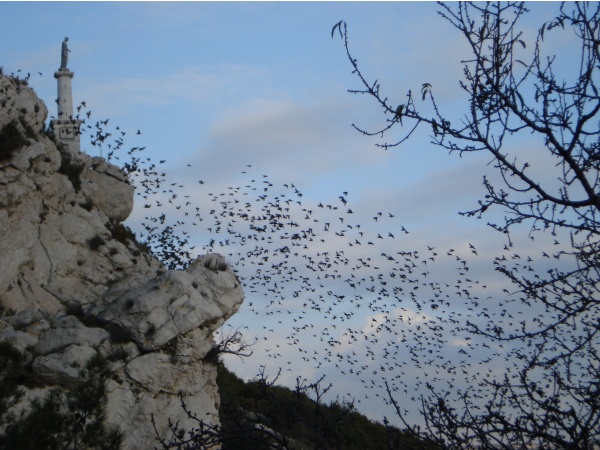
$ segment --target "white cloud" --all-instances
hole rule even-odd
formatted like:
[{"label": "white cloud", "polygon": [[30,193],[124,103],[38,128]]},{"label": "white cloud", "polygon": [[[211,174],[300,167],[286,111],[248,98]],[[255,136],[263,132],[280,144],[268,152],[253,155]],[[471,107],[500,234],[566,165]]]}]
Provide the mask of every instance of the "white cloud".
[{"label": "white cloud", "polygon": [[342,112],[356,107],[356,103],[336,100],[332,97],[306,102],[287,100],[274,100],[270,98],[254,98],[225,111],[210,126],[207,140],[199,149],[194,163],[201,167],[211,167],[211,173],[230,174],[233,168],[243,167],[243,164],[249,164],[278,181],[284,181],[300,184],[305,188],[317,180],[329,178],[335,173],[350,170],[358,165],[378,165],[385,159],[385,155],[369,152],[365,142],[361,143],[349,128]]}]

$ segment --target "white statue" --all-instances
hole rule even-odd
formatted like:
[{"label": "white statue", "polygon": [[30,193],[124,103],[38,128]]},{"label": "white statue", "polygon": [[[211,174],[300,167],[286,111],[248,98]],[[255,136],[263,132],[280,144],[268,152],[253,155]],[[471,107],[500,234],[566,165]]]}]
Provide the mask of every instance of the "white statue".
[{"label": "white statue", "polygon": [[60,70],[68,70],[67,66],[68,58],[68,54],[70,51],[67,46],[68,38],[69,37],[65,37],[62,43],[61,56],[61,65],[59,69]]}]

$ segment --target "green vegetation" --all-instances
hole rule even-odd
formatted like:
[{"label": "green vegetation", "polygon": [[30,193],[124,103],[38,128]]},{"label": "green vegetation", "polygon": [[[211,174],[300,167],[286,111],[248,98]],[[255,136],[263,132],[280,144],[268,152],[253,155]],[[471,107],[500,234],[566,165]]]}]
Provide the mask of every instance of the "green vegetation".
[{"label": "green vegetation", "polygon": [[1,342],[0,347],[0,425],[7,425],[4,434],[0,436],[0,448],[15,450],[60,450],[68,448],[107,450],[118,450],[121,446],[123,435],[117,428],[107,428],[104,424],[105,382],[109,374],[106,361],[99,354],[92,358],[81,372],[81,382],[78,387],[65,393],[55,388],[42,398],[34,399],[29,408],[18,415],[6,412],[9,408],[17,403],[22,397],[23,393],[20,385],[26,377],[28,366],[24,355],[7,342]]},{"label": "green vegetation", "polygon": [[102,246],[106,244],[106,242],[101,236],[97,235],[92,238],[88,240],[88,245],[91,250],[95,251],[99,249]]},{"label": "green vegetation", "polygon": [[16,151],[19,150],[28,143],[27,139],[22,135],[15,120],[13,120],[5,125],[1,131],[0,129],[0,162],[6,161],[10,160]]},{"label": "green vegetation", "polygon": [[222,427],[223,450],[233,449],[242,450],[269,449],[273,443],[260,431],[252,432],[250,425],[262,424],[280,436],[280,440],[287,443],[288,448],[305,449],[385,449],[433,449],[438,447],[416,439],[394,427],[371,421],[356,410],[351,402],[335,400],[328,404],[312,400],[306,393],[316,387],[317,397],[328,389],[319,390],[317,386],[305,386],[309,389],[296,388],[294,391],[284,387],[271,385],[263,380],[244,382],[219,362],[217,381],[221,397],[220,416]]},{"label": "green vegetation", "polygon": [[28,111],[24,108],[22,108],[21,111],[22,115],[19,117],[19,121],[23,127],[24,128],[26,137],[33,139],[37,138],[36,137],[36,134],[34,130],[25,118],[24,113],[25,115]]},{"label": "green vegetation", "polygon": [[6,422],[5,414],[10,405],[17,403],[23,395],[22,389],[19,386],[19,381],[20,375],[23,369],[24,361],[24,357],[22,353],[18,351],[10,344],[4,341],[0,343],[0,426]]},{"label": "green vegetation", "polygon": [[61,164],[58,172],[62,174],[66,175],[71,182],[76,192],[79,192],[81,185],[81,180],[80,176],[86,166],[82,163],[78,163],[73,161],[71,154],[64,150],[62,146],[56,146],[60,152],[61,156]]},{"label": "green vegetation", "polygon": [[113,238],[127,247],[132,243],[136,246],[139,251],[137,254],[134,251],[134,256],[138,256],[140,252],[148,254],[152,253],[150,248],[144,243],[140,243],[137,239],[135,233],[128,227],[120,222],[115,220],[111,220],[105,224],[106,228],[111,232]]}]

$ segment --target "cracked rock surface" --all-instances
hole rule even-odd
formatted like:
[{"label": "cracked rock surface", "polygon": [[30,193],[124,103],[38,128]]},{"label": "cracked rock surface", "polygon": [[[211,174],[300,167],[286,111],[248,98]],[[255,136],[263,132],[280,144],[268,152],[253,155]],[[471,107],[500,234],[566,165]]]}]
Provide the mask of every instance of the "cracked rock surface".
[{"label": "cracked rock surface", "polygon": [[[202,360],[213,345],[212,333],[238,310],[243,300],[242,288],[235,275],[219,255],[206,255],[193,262],[186,271],[167,271],[160,262],[131,240],[114,231],[132,212],[134,191],[122,170],[102,159],[81,153],[68,160],[43,128],[48,109],[30,88],[0,74],[0,129],[17,130],[20,137],[12,152],[3,152],[0,141],[0,272],[0,341],[7,341],[27,356],[37,391],[59,387],[67,389],[77,384],[81,366],[98,352],[108,360],[112,376],[108,383],[107,423],[119,425],[126,432],[125,449],[149,449],[155,444],[150,415],[154,415],[157,424],[165,433],[168,419],[179,421],[182,428],[189,427],[180,405],[180,393],[192,411],[203,417],[216,417],[219,403],[215,366]],[[81,169],[75,181],[64,173],[75,165]]]}]

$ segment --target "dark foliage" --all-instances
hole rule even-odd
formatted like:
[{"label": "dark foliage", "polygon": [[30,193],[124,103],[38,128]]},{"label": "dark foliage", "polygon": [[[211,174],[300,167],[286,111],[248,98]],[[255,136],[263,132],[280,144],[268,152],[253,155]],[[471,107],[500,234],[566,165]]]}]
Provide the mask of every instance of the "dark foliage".
[{"label": "dark foliage", "polygon": [[20,392],[17,384],[20,374],[24,369],[23,356],[8,344],[0,344],[1,362],[8,362],[0,374],[0,407],[0,418],[7,425],[4,434],[0,436],[0,448],[15,450],[33,450],[46,449],[50,450],[81,449],[116,450],[121,447],[122,433],[116,428],[106,428],[104,422],[105,383],[108,373],[106,361],[98,355],[92,358],[81,372],[81,382],[76,388],[65,393],[57,389],[51,391],[42,398],[34,399],[28,409],[17,415],[5,413],[7,408],[15,404]]},{"label": "dark foliage", "polygon": [[[24,117],[24,115],[19,116],[19,120],[22,126],[25,131],[25,134],[27,138],[35,139],[36,138],[36,134],[34,130]],[[24,107],[21,111],[23,115],[24,114],[28,111]]]},{"label": "dark foliage", "polygon": [[24,137],[19,129],[17,122],[13,120],[5,125],[0,132],[0,162],[2,162],[10,160],[16,151],[28,144],[28,140]]},{"label": "dark foliage", "polygon": [[150,249],[146,244],[139,242],[134,232],[127,226],[115,220],[111,220],[105,224],[106,228],[111,232],[113,238],[120,242],[127,247],[131,244],[135,245],[139,251],[148,254],[152,253]]},{"label": "dark foliage", "polygon": [[22,395],[22,390],[19,386],[19,379],[21,374],[24,369],[25,359],[22,353],[16,350],[12,345],[5,341],[0,342],[0,426],[6,422],[6,412],[10,406],[18,402]]},{"label": "dark foliage", "polygon": [[70,153],[62,148],[62,146],[57,146],[61,154],[61,164],[58,172],[67,176],[67,177],[72,184],[76,192],[79,192],[81,185],[81,175],[85,167],[83,163],[76,162]]},{"label": "dark foliage", "polygon": [[106,244],[106,242],[101,236],[97,235],[88,240],[88,245],[90,249],[95,251],[99,249],[102,246]]},{"label": "dark foliage", "polygon": [[419,440],[395,428],[371,421],[356,411],[352,402],[336,400],[326,405],[322,400],[331,386],[322,386],[322,379],[315,383],[308,383],[298,378],[295,390],[275,385],[275,380],[269,381],[262,373],[257,380],[246,383],[219,363],[217,381],[221,397],[219,415],[221,426],[213,425],[197,417],[186,409],[187,413],[197,421],[198,427],[187,436],[178,430],[177,424],[171,424],[172,436],[169,441],[160,438],[162,449],[202,449],[219,443],[223,450],[312,449],[435,449],[439,447]]}]

